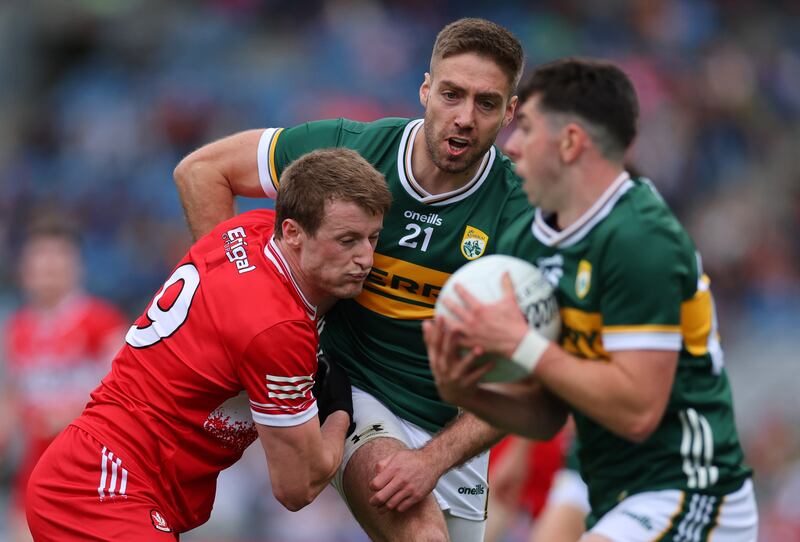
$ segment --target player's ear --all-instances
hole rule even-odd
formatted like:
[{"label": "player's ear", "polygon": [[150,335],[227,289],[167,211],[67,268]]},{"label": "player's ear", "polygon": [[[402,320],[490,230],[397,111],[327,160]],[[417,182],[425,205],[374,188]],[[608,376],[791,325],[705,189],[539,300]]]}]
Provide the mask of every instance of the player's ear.
[{"label": "player's ear", "polygon": [[503,119],[502,123],[502,127],[505,127],[509,125],[513,119],[516,107],[518,104],[518,96],[514,95],[508,102],[505,110]]},{"label": "player's ear", "polygon": [[578,123],[568,123],[562,130],[559,151],[561,158],[564,163],[571,163],[577,160],[591,142],[585,130]]},{"label": "player's ear", "polygon": [[283,238],[284,242],[293,247],[299,247],[302,243],[302,239],[305,233],[302,227],[293,219],[286,218],[281,225]]},{"label": "player's ear", "polygon": [[427,103],[430,91],[431,85],[431,75],[427,71],[424,75],[424,80],[420,87],[419,94],[420,103],[423,107],[427,107]]}]

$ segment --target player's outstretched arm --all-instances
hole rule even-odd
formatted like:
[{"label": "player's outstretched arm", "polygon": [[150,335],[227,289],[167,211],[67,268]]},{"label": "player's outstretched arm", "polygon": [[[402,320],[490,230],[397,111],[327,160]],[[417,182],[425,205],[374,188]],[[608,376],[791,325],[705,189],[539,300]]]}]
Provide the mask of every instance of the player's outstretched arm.
[{"label": "player's outstretched arm", "polygon": [[174,170],[173,177],[179,193],[189,227],[195,239],[201,237],[210,231],[220,222],[232,217],[235,213],[234,194],[249,197],[266,197],[259,181],[257,158],[258,145],[263,130],[255,129],[234,134],[201,147],[185,157]]},{"label": "player's outstretched arm", "polygon": [[285,427],[276,427],[256,424],[259,436],[266,455],[273,493],[278,501],[290,511],[297,511],[309,504],[321,492],[334,476],[342,460],[345,437],[351,422],[350,416],[344,411],[339,410],[330,414],[321,427],[316,416],[299,426]]}]

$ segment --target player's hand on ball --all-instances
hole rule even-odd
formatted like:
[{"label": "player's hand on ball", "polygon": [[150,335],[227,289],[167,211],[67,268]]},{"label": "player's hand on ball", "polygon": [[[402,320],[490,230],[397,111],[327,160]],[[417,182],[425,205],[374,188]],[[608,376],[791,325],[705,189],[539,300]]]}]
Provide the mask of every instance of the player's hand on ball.
[{"label": "player's hand on ball", "polygon": [[460,344],[466,348],[480,348],[486,352],[498,353],[508,358],[513,354],[523,337],[530,328],[516,301],[513,284],[508,273],[502,275],[502,297],[494,303],[483,303],[458,283],[454,286],[462,305],[447,301],[447,308],[458,318],[450,324],[456,332],[461,333]]},{"label": "player's hand on ball", "polygon": [[479,347],[465,352],[459,346],[460,334],[450,327],[442,317],[423,322],[423,335],[427,348],[430,366],[440,397],[451,404],[466,405],[478,389],[478,385],[482,379],[493,367],[493,363],[476,363],[477,358],[484,352]]},{"label": "player's hand on ball", "polygon": [[351,383],[344,369],[328,356],[320,352],[317,357],[318,367],[312,392],[317,401],[318,413],[320,424],[324,423],[328,416],[335,411],[341,410],[347,413],[351,422],[347,432],[348,437],[356,427],[353,421],[353,408]]},{"label": "player's hand on ball", "polygon": [[440,316],[461,335],[460,344],[463,348],[480,348],[485,353],[477,359],[478,363],[494,362],[494,368],[484,376],[483,382],[513,382],[526,378],[533,372],[541,355],[558,336],[560,331],[560,316],[554,287],[537,267],[524,260],[510,256],[492,254],[467,263],[450,276],[439,293],[434,310],[436,317]]}]

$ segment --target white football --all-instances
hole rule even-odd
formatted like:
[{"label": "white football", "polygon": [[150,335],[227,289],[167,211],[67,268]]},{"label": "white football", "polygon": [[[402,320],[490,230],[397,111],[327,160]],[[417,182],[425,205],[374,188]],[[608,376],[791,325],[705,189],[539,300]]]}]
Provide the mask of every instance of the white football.
[{"label": "white football", "polygon": [[[489,303],[499,300],[502,296],[502,277],[505,272],[509,273],[514,286],[516,300],[529,325],[544,337],[550,340],[557,340],[560,331],[561,321],[554,289],[537,267],[522,259],[505,255],[488,255],[472,261],[466,264],[451,275],[442,288],[435,305],[435,314],[444,316],[451,319],[457,319],[443,303],[444,299],[459,305],[461,301],[453,286],[457,283],[482,302]],[[528,374],[527,370],[506,357],[491,353],[487,353],[479,359],[486,361],[496,360],[495,367],[483,377],[483,382],[507,382],[521,379]]]}]

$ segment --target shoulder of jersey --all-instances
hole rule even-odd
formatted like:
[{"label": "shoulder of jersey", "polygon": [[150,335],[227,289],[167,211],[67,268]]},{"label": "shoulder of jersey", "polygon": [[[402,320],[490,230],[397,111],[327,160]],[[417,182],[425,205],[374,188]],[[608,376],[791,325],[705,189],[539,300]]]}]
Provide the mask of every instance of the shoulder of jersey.
[{"label": "shoulder of jersey", "polygon": [[683,240],[687,240],[689,236],[660,194],[655,189],[650,180],[639,177],[634,179],[635,185],[620,200],[606,223],[613,227],[621,227],[627,236],[651,236],[654,231],[666,232]]},{"label": "shoulder of jersey", "polygon": [[219,224],[212,230],[212,234],[217,233],[222,234],[233,228],[242,227],[266,227],[271,231],[274,229],[275,211],[271,209],[256,209],[242,213],[224,221]]},{"label": "shoulder of jersey", "polygon": [[410,120],[406,118],[394,117],[389,117],[370,122],[361,122],[348,119],[342,119],[342,129],[351,133],[361,133],[369,131],[385,129],[394,129],[405,126]]}]

